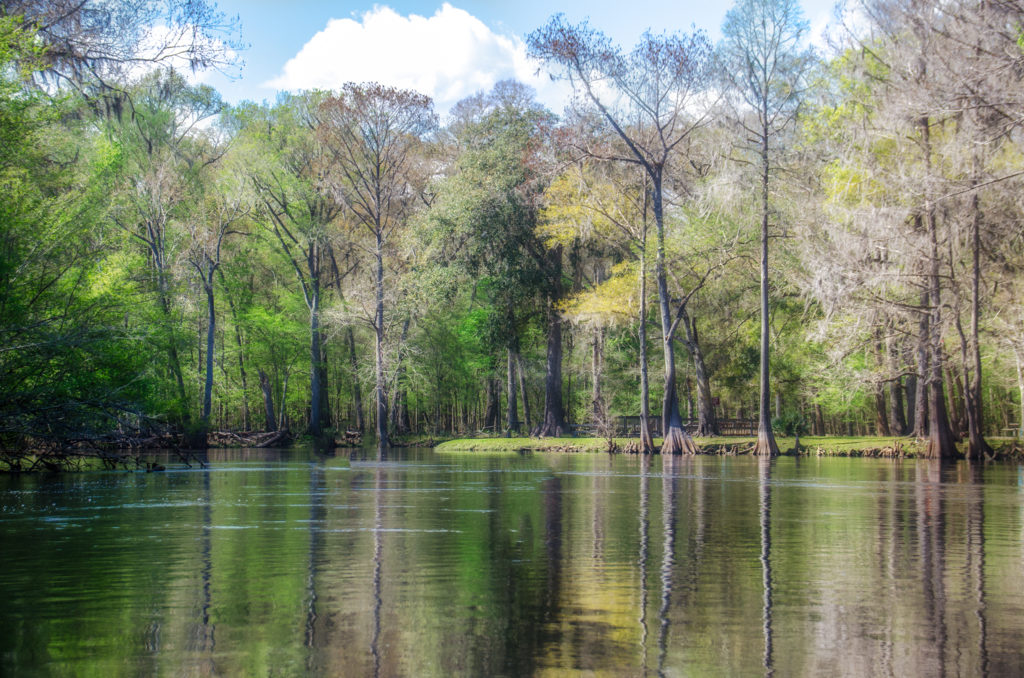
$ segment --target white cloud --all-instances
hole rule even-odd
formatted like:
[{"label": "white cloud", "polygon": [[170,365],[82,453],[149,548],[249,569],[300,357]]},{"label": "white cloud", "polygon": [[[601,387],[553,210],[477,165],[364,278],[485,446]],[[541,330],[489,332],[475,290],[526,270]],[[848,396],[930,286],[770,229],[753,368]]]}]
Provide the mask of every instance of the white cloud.
[{"label": "white cloud", "polygon": [[538,65],[527,57],[525,44],[520,37],[497,34],[470,13],[446,3],[430,18],[412,14],[406,17],[385,6],[377,6],[359,19],[331,19],[325,28],[313,36],[296,55],[285,64],[282,73],[264,85],[280,90],[337,89],[347,82],[375,81],[390,86],[415,90],[433,97],[437,110],[443,113],[464,97],[489,89],[499,80],[513,78],[535,88],[542,103],[560,113],[568,97],[565,84],[551,82],[545,73],[537,74]]}]

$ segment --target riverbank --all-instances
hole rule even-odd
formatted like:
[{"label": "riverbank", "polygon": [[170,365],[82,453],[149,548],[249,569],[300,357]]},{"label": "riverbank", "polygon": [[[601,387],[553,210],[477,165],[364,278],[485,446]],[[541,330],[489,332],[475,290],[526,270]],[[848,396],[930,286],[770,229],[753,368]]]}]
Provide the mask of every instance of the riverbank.
[{"label": "riverbank", "polygon": [[[925,441],[909,437],[856,437],[808,436],[799,438],[799,450],[793,437],[776,437],[778,445],[783,455],[901,458],[914,458],[924,456]],[[496,438],[474,438],[450,440],[434,447],[437,452],[563,452],[574,453],[605,452],[609,450],[609,440],[602,438],[538,438],[534,437]],[[703,454],[732,455],[750,454],[757,437],[721,437],[694,438]],[[994,438],[989,440],[999,458],[1024,458],[1024,447],[1019,440]],[[615,452],[636,450],[637,438],[614,438]],[[653,440],[656,448],[661,446],[661,438]]]}]

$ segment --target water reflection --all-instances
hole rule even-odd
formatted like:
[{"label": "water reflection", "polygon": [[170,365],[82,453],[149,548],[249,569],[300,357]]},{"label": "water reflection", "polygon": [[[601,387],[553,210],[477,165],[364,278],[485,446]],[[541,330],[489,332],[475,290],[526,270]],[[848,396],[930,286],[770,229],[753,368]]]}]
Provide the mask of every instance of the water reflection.
[{"label": "water reflection", "polygon": [[763,664],[766,676],[772,676],[774,672],[772,626],[773,582],[771,552],[771,473],[774,460],[772,457],[759,457],[758,463],[759,514],[760,528],[760,560],[762,571],[763,593],[763,608],[762,612],[764,649]]},{"label": "water reflection", "polygon": [[1024,559],[1022,498],[1017,467],[857,460],[610,457],[601,455],[443,456],[426,451],[370,450],[336,455],[329,451],[289,457],[250,451],[233,457],[223,452],[164,474],[94,474],[63,478],[0,478],[0,595],[0,674],[142,675],[552,675],[585,672],[608,675],[1024,675],[1024,595],[1018,582]]},{"label": "water reflection", "polygon": [[648,668],[647,657],[648,653],[647,642],[648,631],[647,624],[647,613],[648,591],[647,586],[649,547],[649,499],[651,456],[646,454],[641,456],[642,464],[639,477],[640,481],[639,494],[639,555],[637,563],[639,571],[640,594],[639,599],[640,654],[643,673],[647,674]]}]

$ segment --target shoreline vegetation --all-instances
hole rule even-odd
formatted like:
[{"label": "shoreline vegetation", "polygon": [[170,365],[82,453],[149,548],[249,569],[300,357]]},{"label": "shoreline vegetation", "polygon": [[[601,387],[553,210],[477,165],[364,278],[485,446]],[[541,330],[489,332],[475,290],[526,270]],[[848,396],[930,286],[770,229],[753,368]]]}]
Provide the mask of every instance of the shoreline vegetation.
[{"label": "shoreline vegetation", "polygon": [[[794,437],[776,436],[781,456],[830,456],[886,458],[925,458],[927,441],[911,437],[857,436],[801,436],[798,443]],[[434,447],[436,452],[546,452],[591,453],[596,452],[637,453],[638,439],[617,437],[612,439],[591,437],[569,438],[496,438],[464,438],[449,440]],[[738,456],[753,454],[757,436],[718,436],[694,439],[699,454]],[[1006,438],[992,438],[993,460],[1007,460],[1024,459],[1024,445],[1020,439]],[[655,438],[654,442],[657,447],[661,439]],[[966,442],[960,445],[965,454]]]},{"label": "shoreline vegetation", "polygon": [[[184,436],[163,435],[136,441],[129,447],[101,446],[94,443],[86,448],[40,449],[18,453],[0,452],[0,473],[69,472],[116,470],[153,472],[166,470],[164,466],[146,457],[156,451],[174,452],[185,466],[205,466],[201,451],[188,448]],[[516,454],[533,452],[639,454],[639,438],[631,437],[499,437],[454,438],[416,435],[390,440],[391,448],[430,447],[439,453]],[[798,441],[791,436],[777,436],[781,456],[813,456],[905,459],[927,458],[927,441],[911,437],[859,436],[801,436]],[[311,446],[321,449],[360,449],[365,441],[350,432],[339,432],[332,441],[288,434],[257,432],[245,434],[221,431],[206,449],[284,449]],[[715,436],[694,439],[698,455],[744,456],[755,454],[756,436]],[[1024,461],[1024,441],[1018,438],[993,438],[991,461]],[[953,460],[966,458],[966,441],[959,445],[961,455]],[[662,441],[654,438],[656,446]]]}]

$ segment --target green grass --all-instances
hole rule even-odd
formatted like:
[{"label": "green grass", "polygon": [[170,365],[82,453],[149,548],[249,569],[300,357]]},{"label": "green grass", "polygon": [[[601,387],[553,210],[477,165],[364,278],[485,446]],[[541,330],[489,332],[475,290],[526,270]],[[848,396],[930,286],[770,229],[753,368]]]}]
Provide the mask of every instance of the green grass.
[{"label": "green grass", "polygon": [[[462,452],[503,453],[529,451],[543,452],[554,451],[583,453],[607,451],[607,441],[602,438],[565,437],[561,438],[474,438],[450,440],[437,446],[435,450],[439,452]],[[807,436],[800,439],[800,454],[830,456],[918,456],[923,453],[924,444],[912,438],[890,437],[859,437]],[[713,454],[746,454],[756,441],[755,437],[721,437],[695,438],[702,452]],[[775,437],[782,454],[793,453],[794,441],[792,437]],[[615,438],[620,449],[631,443],[635,443],[637,438]],[[655,446],[660,447],[661,439],[654,439]]]}]

